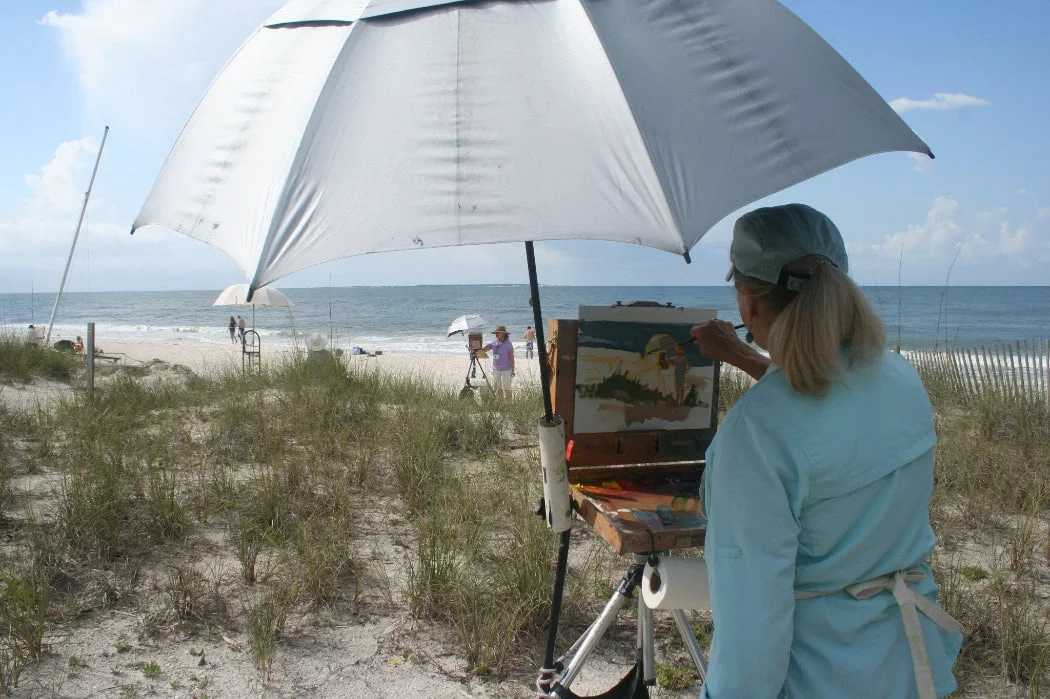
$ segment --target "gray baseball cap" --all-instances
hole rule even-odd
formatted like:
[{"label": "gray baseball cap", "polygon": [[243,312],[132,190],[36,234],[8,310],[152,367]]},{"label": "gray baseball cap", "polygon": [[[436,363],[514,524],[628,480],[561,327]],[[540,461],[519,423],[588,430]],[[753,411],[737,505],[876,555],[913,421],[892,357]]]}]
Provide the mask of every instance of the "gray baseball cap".
[{"label": "gray baseball cap", "polygon": [[746,276],[774,284],[780,284],[792,288],[792,284],[786,284],[783,268],[798,259],[812,255],[823,256],[843,272],[848,272],[848,258],[842,237],[836,226],[826,215],[803,203],[755,209],[736,220],[730,252],[731,267],[725,281],[731,280],[735,270]]}]

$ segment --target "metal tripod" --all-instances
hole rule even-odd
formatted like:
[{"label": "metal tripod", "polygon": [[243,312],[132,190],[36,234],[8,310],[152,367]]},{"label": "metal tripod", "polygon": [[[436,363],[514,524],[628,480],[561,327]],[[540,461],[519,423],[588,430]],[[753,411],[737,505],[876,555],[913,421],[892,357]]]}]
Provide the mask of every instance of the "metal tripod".
[{"label": "metal tripod", "polygon": [[[660,558],[660,553],[650,555],[634,554],[633,561],[615,588],[612,596],[598,617],[581,637],[561,659],[571,658],[552,687],[549,695],[567,699],[577,697],[568,688],[577,677],[599,641],[614,623],[619,612],[632,597],[642,581],[643,572],[647,561]],[[643,685],[650,686],[655,685],[655,654],[653,610],[645,605],[643,596],[638,594],[638,642],[641,667],[639,673]],[[706,676],[707,662],[693,632],[685,610],[670,610],[686,648],[702,682]],[[631,696],[626,688],[618,694],[615,689],[601,696]]]},{"label": "metal tripod", "polygon": [[460,398],[471,394],[475,387],[471,380],[476,378],[479,371],[486,385],[489,385],[489,381],[482,364],[473,349],[468,349],[470,357],[470,361],[465,378],[465,384],[460,393]]}]

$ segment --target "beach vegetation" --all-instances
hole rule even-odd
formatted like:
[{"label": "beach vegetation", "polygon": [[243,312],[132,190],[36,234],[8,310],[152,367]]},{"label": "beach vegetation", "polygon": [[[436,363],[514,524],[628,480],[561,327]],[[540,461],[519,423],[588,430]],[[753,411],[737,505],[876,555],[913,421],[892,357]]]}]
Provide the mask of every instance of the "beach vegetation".
[{"label": "beach vegetation", "polygon": [[[246,648],[263,677],[270,675],[290,628],[355,622],[363,616],[403,611],[409,621],[400,642],[410,654],[413,636],[424,635],[455,651],[465,676],[530,685],[543,651],[557,538],[533,512],[541,493],[535,422],[544,409],[538,385],[529,386],[507,401],[468,401],[424,376],[405,376],[290,358],[254,376],[230,370],[209,375],[114,371],[99,377],[92,402],[78,392],[52,404],[20,407],[0,401],[0,524],[13,542],[0,553],[0,687],[12,687],[41,655],[45,641],[103,611],[121,611],[132,621],[108,642],[117,654],[133,651],[130,639],[197,635]],[[951,367],[914,357],[934,403],[939,437],[931,517],[940,543],[932,564],[945,608],[967,628],[959,665],[960,695],[1039,696],[1050,690],[1050,622],[1045,575],[1050,559],[1050,417],[1044,392],[994,384],[979,392],[964,390]],[[599,538],[577,525],[561,620],[561,647],[584,631],[606,600],[624,565]],[[696,691],[695,680],[680,640],[661,644],[662,691]],[[721,417],[753,382],[738,371],[724,370],[720,380],[719,410]],[[629,656],[634,643],[629,610],[617,637]],[[710,617],[692,615],[704,647],[711,641]],[[662,636],[677,637],[673,627],[658,619]]]},{"label": "beach vegetation", "polygon": [[46,348],[11,333],[0,331],[0,381],[4,380],[26,383],[36,378],[68,382],[82,364],[75,355]]}]

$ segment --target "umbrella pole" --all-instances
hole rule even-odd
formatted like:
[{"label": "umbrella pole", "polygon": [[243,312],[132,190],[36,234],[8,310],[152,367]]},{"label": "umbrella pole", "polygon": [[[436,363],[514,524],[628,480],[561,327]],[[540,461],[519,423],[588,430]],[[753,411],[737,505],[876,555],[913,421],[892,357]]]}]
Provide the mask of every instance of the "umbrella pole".
[{"label": "umbrella pole", "polygon": [[545,414],[545,419],[549,424],[553,414],[549,372],[543,326],[540,298],[538,286],[533,241],[525,241],[526,253],[530,285],[530,300],[533,310],[535,329],[538,347],[538,356],[540,364],[540,374]]},{"label": "umbrella pole", "polygon": [[[557,630],[562,602],[570,540],[570,529],[560,533],[557,563],[551,609],[543,665],[537,686],[540,691],[548,694],[551,690],[556,670],[554,666],[557,638]],[[553,415],[548,361],[545,342],[533,242],[525,241],[526,253],[530,284],[530,290],[538,348],[540,367],[541,386],[544,400],[545,419],[549,424]]]}]

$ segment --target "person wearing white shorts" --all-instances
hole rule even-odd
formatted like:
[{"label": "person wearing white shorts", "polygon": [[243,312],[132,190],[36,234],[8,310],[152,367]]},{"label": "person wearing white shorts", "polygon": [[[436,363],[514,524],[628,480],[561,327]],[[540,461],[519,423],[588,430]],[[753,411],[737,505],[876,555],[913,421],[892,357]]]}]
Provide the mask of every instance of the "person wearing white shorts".
[{"label": "person wearing white shorts", "polygon": [[511,386],[515,370],[514,349],[505,326],[499,325],[493,330],[496,340],[485,345],[483,349],[492,352],[492,379],[494,393],[502,397],[511,397]]}]

